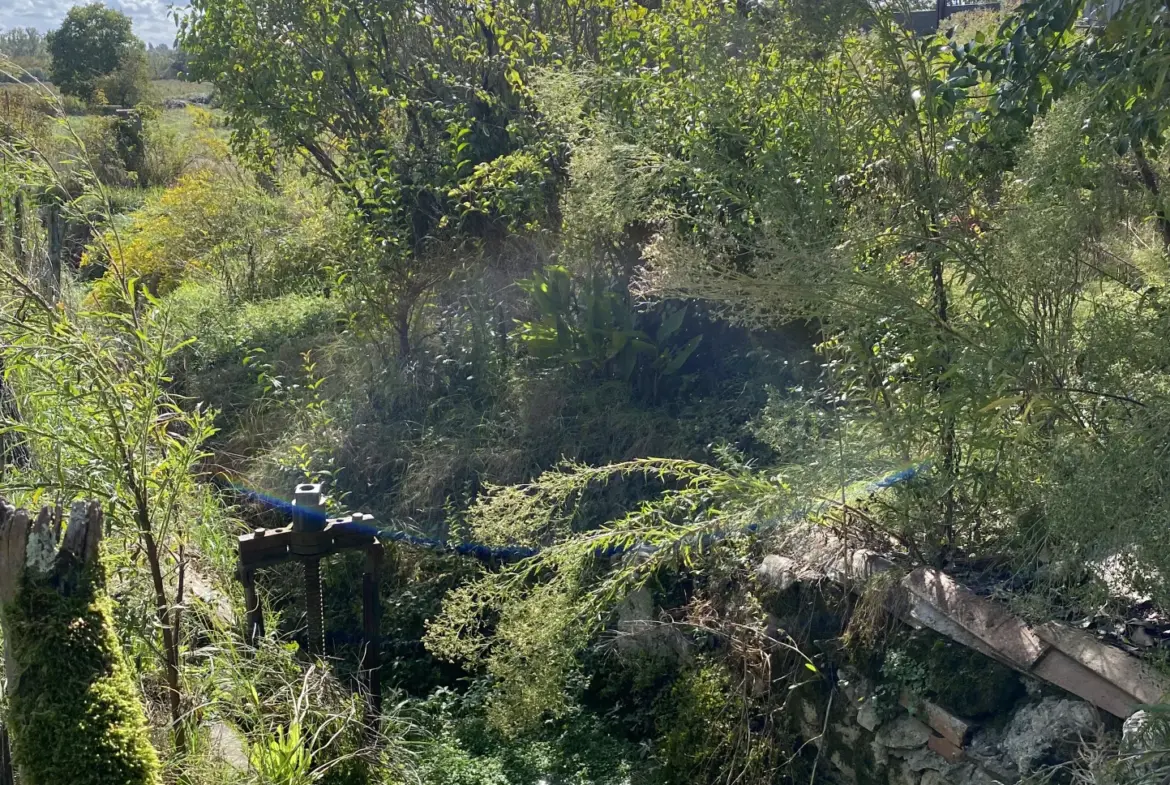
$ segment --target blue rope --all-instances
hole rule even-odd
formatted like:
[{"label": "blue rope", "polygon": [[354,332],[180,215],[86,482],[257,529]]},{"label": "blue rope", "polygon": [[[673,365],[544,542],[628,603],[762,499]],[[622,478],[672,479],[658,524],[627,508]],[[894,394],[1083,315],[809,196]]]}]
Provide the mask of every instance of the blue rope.
[{"label": "blue rope", "polygon": [[[396,542],[441,553],[455,554],[472,558],[482,562],[514,562],[538,556],[544,549],[517,545],[494,546],[478,543],[455,543],[364,523],[352,522],[347,524],[347,529],[375,537],[384,542]],[[762,522],[752,523],[735,530],[710,532],[701,535],[700,545],[709,545],[740,533],[755,534],[785,523],[793,523],[825,510],[831,503],[826,501],[791,514]],[[888,475],[868,484],[861,495],[869,495],[917,477],[927,469],[930,464],[918,464]],[[297,508],[285,500],[237,487],[239,492],[275,508],[321,519],[326,519],[325,513]],[[642,549],[652,553],[662,547],[641,543],[629,545],[612,545],[598,551],[603,558],[612,558],[630,551]]]}]

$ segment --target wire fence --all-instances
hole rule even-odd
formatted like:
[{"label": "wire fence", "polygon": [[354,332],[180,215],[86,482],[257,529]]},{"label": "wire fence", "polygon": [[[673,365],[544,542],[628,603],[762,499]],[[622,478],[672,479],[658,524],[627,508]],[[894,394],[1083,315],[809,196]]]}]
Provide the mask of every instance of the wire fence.
[{"label": "wire fence", "polygon": [[[477,542],[453,541],[430,537],[400,528],[385,527],[372,523],[353,521],[345,524],[347,531],[374,536],[383,543],[394,542],[435,552],[464,556],[486,563],[512,563],[539,556],[544,548],[516,545],[495,546]],[[824,501],[804,507],[793,513],[731,529],[698,533],[702,545],[710,545],[736,535],[756,535],[783,525],[806,519],[827,510],[834,502]],[[923,474],[930,464],[918,464],[887,475],[869,483],[856,495],[866,496],[908,481]],[[237,486],[238,492],[259,503],[291,514],[295,506],[288,501]],[[616,557],[631,551],[654,552],[660,547],[646,543],[636,542],[627,545],[599,547],[598,555],[607,558]],[[323,512],[298,510],[298,514],[325,517]]]}]

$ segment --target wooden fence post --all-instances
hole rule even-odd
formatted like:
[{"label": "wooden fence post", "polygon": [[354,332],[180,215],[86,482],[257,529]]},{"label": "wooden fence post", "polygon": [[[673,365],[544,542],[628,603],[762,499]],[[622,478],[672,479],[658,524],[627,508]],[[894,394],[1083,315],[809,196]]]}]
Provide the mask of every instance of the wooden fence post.
[{"label": "wooden fence post", "polygon": [[54,302],[60,294],[63,242],[61,205],[55,201],[44,207],[44,221],[48,243],[48,253],[47,290]]},{"label": "wooden fence post", "polygon": [[371,726],[376,722],[381,710],[381,684],[380,663],[381,645],[380,626],[381,618],[380,595],[380,583],[383,561],[384,547],[376,541],[366,549],[365,569],[363,575],[363,630],[364,644],[360,669],[365,679],[369,705],[369,716],[367,720]]},{"label": "wooden fence post", "polygon": [[3,253],[8,247],[9,236],[8,219],[8,199],[0,197],[0,253]]},{"label": "wooden fence post", "polygon": [[14,209],[12,239],[13,256],[21,270],[27,268],[27,261],[25,257],[25,236],[24,195],[23,190],[17,189],[13,201]]},{"label": "wooden fence post", "polygon": [[12,759],[7,728],[0,722],[0,785],[14,785],[14,767]]}]

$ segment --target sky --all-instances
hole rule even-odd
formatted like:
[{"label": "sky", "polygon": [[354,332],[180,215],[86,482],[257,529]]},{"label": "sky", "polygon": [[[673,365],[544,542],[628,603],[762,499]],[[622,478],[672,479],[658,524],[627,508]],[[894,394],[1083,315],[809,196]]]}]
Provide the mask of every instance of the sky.
[{"label": "sky", "polygon": [[[135,34],[144,41],[151,44],[173,44],[176,29],[170,13],[172,7],[186,7],[186,0],[105,0],[106,6],[122,11],[132,19]],[[0,0],[0,30],[31,26],[45,32],[57,28],[71,6],[86,4],[87,0]]]}]

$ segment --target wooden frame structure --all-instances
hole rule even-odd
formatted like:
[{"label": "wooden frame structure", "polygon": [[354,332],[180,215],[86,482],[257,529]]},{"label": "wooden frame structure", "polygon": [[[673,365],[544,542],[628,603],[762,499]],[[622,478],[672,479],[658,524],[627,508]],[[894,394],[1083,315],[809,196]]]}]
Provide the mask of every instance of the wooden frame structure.
[{"label": "wooden frame structure", "polygon": [[256,569],[292,560],[303,563],[309,653],[316,655],[324,654],[324,626],[320,571],[320,561],[330,555],[349,550],[365,551],[362,594],[363,604],[363,644],[360,668],[361,679],[367,692],[371,717],[377,717],[381,705],[380,650],[380,605],[379,586],[384,558],[384,547],[371,532],[374,517],[360,513],[340,518],[327,519],[324,512],[324,498],[321,484],[301,484],[295,489],[291,526],[274,529],[260,529],[238,538],[239,576],[245,590],[247,638],[253,644],[264,632],[263,612],[256,590]]}]

